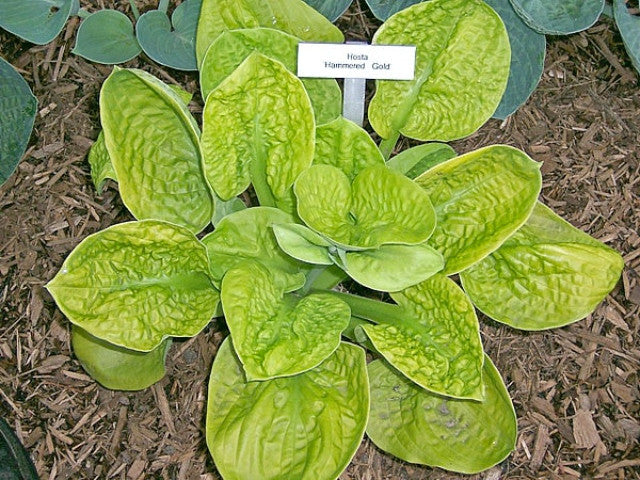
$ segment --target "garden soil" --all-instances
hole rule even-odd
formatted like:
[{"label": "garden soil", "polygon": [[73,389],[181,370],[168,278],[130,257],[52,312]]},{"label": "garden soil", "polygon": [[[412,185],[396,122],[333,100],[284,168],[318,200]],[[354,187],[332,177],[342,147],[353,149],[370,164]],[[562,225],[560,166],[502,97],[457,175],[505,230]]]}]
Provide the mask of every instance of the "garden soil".
[{"label": "garden soil", "polygon": [[[519,432],[515,452],[501,464],[484,473],[469,477],[396,461],[365,440],[341,479],[373,480],[386,479],[640,479],[640,395],[639,390],[640,330],[640,84],[611,21],[603,20],[587,31],[567,37],[550,37],[542,82],[528,103],[506,121],[491,120],[474,135],[453,145],[460,153],[498,142],[518,147],[543,164],[542,200],[569,221],[622,253],[626,266],[619,284],[591,316],[568,327],[540,333],[519,332],[482,318],[482,337],[487,352],[499,368],[511,394],[518,417]],[[0,193],[0,412],[28,448],[42,479],[219,479],[207,450],[204,433],[207,379],[213,356],[226,333],[223,322],[213,323],[194,339],[175,342],[168,355],[168,375],[152,388],[136,393],[113,392],[100,387],[85,374],[70,349],[69,324],[44,288],[77,243],[90,234],[131,217],[118,198],[116,184],[110,182],[101,196],[97,194],[90,180],[87,152],[99,133],[98,90],[112,68],[88,62],[70,53],[79,22],[71,20],[57,39],[47,46],[34,46],[6,33],[0,33],[0,53],[25,76],[38,99],[38,113],[26,156]],[[197,118],[202,110],[196,75],[159,67],[141,56],[125,66],[143,68],[167,82],[179,84],[197,95],[190,106]],[[379,23],[356,1],[338,23],[351,40],[370,40]],[[99,0],[92,4],[128,12],[128,1]]]}]

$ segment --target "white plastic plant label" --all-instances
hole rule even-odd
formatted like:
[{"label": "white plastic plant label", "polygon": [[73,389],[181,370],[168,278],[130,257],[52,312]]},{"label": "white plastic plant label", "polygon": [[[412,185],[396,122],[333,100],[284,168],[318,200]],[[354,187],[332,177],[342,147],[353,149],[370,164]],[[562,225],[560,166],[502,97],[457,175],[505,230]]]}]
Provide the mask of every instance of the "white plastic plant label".
[{"label": "white plastic plant label", "polygon": [[338,44],[319,43],[300,43],[298,47],[298,77],[330,78],[354,78],[400,80],[414,80],[416,46],[395,45]]}]

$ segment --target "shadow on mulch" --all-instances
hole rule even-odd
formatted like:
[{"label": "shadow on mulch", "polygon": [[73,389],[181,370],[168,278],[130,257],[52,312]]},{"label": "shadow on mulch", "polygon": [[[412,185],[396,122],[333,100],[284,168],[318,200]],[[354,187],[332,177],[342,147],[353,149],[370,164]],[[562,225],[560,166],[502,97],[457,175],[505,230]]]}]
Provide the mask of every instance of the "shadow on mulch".
[{"label": "shadow on mulch", "polygon": [[[365,441],[341,479],[519,479],[640,478],[640,396],[639,392],[640,218],[640,89],[615,28],[605,20],[586,32],[568,37],[550,37],[543,81],[528,103],[504,123],[492,120],[471,137],[453,144],[460,153],[497,142],[519,147],[543,163],[543,201],[570,222],[623,253],[626,265],[621,283],[591,316],[569,327],[542,333],[521,333],[487,320],[482,325],[483,344],[507,382],[518,415],[519,431],[516,451],[502,464],[480,475],[466,477],[396,461]],[[0,32],[0,53],[23,73],[38,96],[39,111],[29,149],[13,177],[0,190],[0,416],[5,417],[31,452],[40,476],[46,479],[124,478],[219,479],[207,452],[203,434],[206,383],[213,356],[226,333],[217,323],[195,338],[174,344],[169,354],[168,375],[156,386],[138,393],[110,392],[96,385],[80,368],[69,347],[69,325],[42,286],[54,276],[66,256],[86,235],[131,218],[119,199],[114,182],[98,197],[91,183],[86,155],[99,130],[97,103],[100,85],[112,68],[89,63],[69,53],[78,23],[71,21],[58,39],[47,46],[32,46]],[[350,39],[369,40],[378,24],[355,3],[339,23]],[[126,64],[147,70],[163,79],[197,93],[197,76],[160,68],[139,58]],[[196,115],[202,108],[196,103],[191,103]]]}]

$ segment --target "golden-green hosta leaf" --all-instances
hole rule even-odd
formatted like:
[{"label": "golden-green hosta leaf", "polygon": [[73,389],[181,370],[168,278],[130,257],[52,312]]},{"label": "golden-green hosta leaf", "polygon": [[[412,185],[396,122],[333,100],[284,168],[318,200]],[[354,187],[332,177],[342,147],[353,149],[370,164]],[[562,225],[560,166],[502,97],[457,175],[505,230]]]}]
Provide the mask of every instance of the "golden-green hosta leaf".
[{"label": "golden-green hosta leaf", "polygon": [[329,165],[314,165],[301,174],[296,182],[294,190],[298,203],[298,214],[309,227],[324,235],[337,244],[358,249],[365,248],[374,248],[386,243],[413,244],[421,243],[428,239],[435,227],[435,218],[428,195],[412,181],[382,165],[369,167],[360,172],[352,182],[340,169]]},{"label": "golden-green hosta leaf", "polygon": [[380,448],[408,462],[443,468],[447,470],[469,474],[483,471],[504,460],[515,447],[517,432],[516,417],[508,392],[491,360],[487,356],[484,361],[483,378],[485,397],[483,402],[447,398],[428,392],[405,378],[379,359],[368,365],[371,387],[371,412],[366,434]]},{"label": "golden-green hosta leaf", "polygon": [[415,179],[432,167],[457,156],[455,150],[447,144],[433,142],[419,145],[403,151],[386,162],[388,167],[403,174],[411,179]]},{"label": "golden-green hosta leaf", "polygon": [[399,244],[387,244],[376,248],[359,251],[351,251],[345,253],[346,260],[343,264],[339,257],[334,260],[348,275],[362,285],[375,290],[390,292],[402,290],[425,280],[444,268],[444,261],[442,255],[432,247],[426,244],[407,245]]},{"label": "golden-green hosta leaf", "polygon": [[230,30],[266,27],[284,31],[306,41],[311,41],[335,43],[342,43],[344,38],[340,30],[336,27],[323,16],[301,0],[203,0],[197,29],[196,42],[196,52],[199,64],[201,64],[207,49],[218,36],[225,31]]},{"label": "golden-green hosta leaf", "polygon": [[620,254],[567,223],[539,202],[527,223],[491,255],[461,274],[464,287],[477,307],[493,319],[519,329],[538,330],[559,327],[581,319],[590,314],[614,287],[619,279],[624,263]]},{"label": "golden-green hosta leaf", "polygon": [[316,265],[331,265],[333,262],[328,250],[332,245],[319,234],[305,226],[293,223],[283,224],[273,225],[273,230],[279,247],[288,255],[301,261]]},{"label": "golden-green hosta leaf", "polygon": [[209,266],[206,249],[187,228],[159,221],[148,220],[115,225],[85,238],[70,254],[55,277],[46,286],[60,309],[71,321],[91,334],[110,343],[133,350],[152,351],[169,336],[194,336],[204,328],[213,316],[219,300],[219,295],[209,276]]},{"label": "golden-green hosta leaf", "polygon": [[111,162],[104,140],[104,132],[101,131],[97,139],[89,151],[88,160],[90,164],[92,181],[98,194],[101,196],[104,183],[107,179],[111,179],[117,181],[116,173]]},{"label": "golden-green hosta leaf", "polygon": [[274,479],[332,480],[337,478],[353,457],[362,439],[369,412],[369,389],[364,350],[359,347],[344,343],[326,360],[314,369],[299,375],[260,382],[247,382],[228,340],[221,345],[214,361],[209,382],[206,428],[207,444],[217,468],[225,480]]},{"label": "golden-green hosta leaf", "polygon": [[[226,31],[219,36],[209,48],[200,68],[200,81],[203,99],[240,65],[251,53],[255,51],[280,62],[291,72],[295,74],[297,70],[297,51],[300,39],[281,31],[268,28],[255,28]],[[333,79],[302,78],[301,80],[311,100],[317,124],[323,124],[332,120],[340,115],[342,107],[342,94],[337,82]]]},{"label": "golden-green hosta leaf", "polygon": [[269,269],[276,283],[287,291],[291,291],[299,288],[304,284],[305,278],[302,272],[308,270],[306,266],[296,261],[280,249],[271,228],[272,224],[293,222],[293,218],[288,214],[278,209],[267,207],[254,207],[230,214],[221,220],[214,231],[206,236],[202,240],[208,251],[212,275],[218,285],[228,270],[247,260],[257,261]]},{"label": "golden-green hosta leaf", "polygon": [[366,131],[353,122],[343,117],[339,117],[331,122],[318,127],[316,131],[316,142],[314,164],[323,164],[335,166],[348,176],[351,181],[365,168],[374,165],[384,165],[384,158],[377,146]]},{"label": "golden-green hosta leaf", "polygon": [[248,380],[265,380],[277,377],[295,375],[317,366],[338,348],[341,332],[347,327],[350,317],[350,309],[345,303],[327,294],[313,294],[302,298],[292,295],[285,295],[284,289],[275,283],[274,278],[267,268],[256,262],[246,262],[228,271],[222,281],[221,298],[227,324],[233,340],[234,347],[243,366]]},{"label": "golden-green hosta leaf", "polygon": [[90,376],[104,387],[113,390],[123,390],[132,391],[145,389],[163,378],[165,374],[165,358],[171,343],[171,338],[164,340],[160,345],[150,352],[143,352],[132,350],[117,346],[93,336],[78,326],[72,324],[72,331],[71,340],[74,353],[80,362],[83,368]]},{"label": "golden-green hosta leaf", "polygon": [[181,98],[174,90],[146,72],[135,70],[120,69],[116,67],[103,85],[100,96],[100,111],[106,148],[117,176],[120,194],[125,205],[138,220],[151,219],[162,220],[184,226],[195,232],[202,230],[210,221],[213,211],[213,200],[202,172],[198,141],[199,132],[195,122]]},{"label": "golden-green hosta leaf", "polygon": [[315,139],[315,126],[311,104],[302,83],[279,62],[254,52],[222,83],[208,95],[203,114],[203,132],[201,138],[201,147],[206,177],[215,191],[225,201],[241,193],[252,183],[262,206],[272,206],[286,201],[291,187],[300,173],[312,163]]},{"label": "golden-green hosta leaf", "polygon": [[423,282],[401,292],[393,293],[392,297],[404,310],[402,320],[395,319],[375,325],[366,325],[362,327],[377,350],[396,368],[415,383],[432,392],[458,398],[483,399],[482,373],[483,355],[478,322],[473,305],[463,291],[450,279],[439,273]]},{"label": "golden-green hosta leaf", "polygon": [[541,188],[540,164],[532,160],[523,152],[512,147],[501,145],[496,145],[477,150],[452,159],[433,167],[415,180],[428,193],[437,215],[437,227],[428,242],[442,253],[446,261],[445,274],[451,274],[459,272],[480,260],[496,249],[526,221],[534,207]]},{"label": "golden-green hosta leaf", "polygon": [[374,44],[403,44],[416,45],[416,62],[415,79],[410,81],[378,81],[376,93],[369,106],[369,119],[376,132],[383,138],[391,138],[400,133],[414,139],[448,141],[469,135],[482,125],[495,111],[505,90],[509,72],[510,50],[507,32],[499,16],[481,0],[431,0],[411,6],[388,19],[376,33],[373,40]]}]

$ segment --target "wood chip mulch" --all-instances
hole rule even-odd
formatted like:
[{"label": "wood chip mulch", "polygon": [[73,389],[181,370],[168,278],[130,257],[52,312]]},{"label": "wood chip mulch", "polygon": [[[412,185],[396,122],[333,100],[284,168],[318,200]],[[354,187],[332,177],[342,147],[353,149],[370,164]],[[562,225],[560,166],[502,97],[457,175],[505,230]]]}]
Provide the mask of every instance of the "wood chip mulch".
[{"label": "wood chip mulch", "polygon": [[[583,33],[567,37],[549,37],[547,59],[541,84],[528,103],[504,123],[493,119],[470,138],[453,144],[460,153],[497,142],[517,146],[543,163],[543,201],[570,222],[621,252],[626,265],[621,282],[589,318],[562,329],[537,333],[518,332],[483,318],[482,334],[485,347],[505,379],[518,414],[519,432],[516,451],[503,463],[481,474],[469,477],[396,461],[365,440],[342,479],[374,480],[391,479],[640,479],[640,336],[640,102],[639,75],[633,70],[614,25],[605,20]],[[87,62],[70,53],[78,22],[71,21],[57,40],[46,46],[33,46],[0,31],[0,54],[22,71],[39,99],[39,110],[30,146],[17,171],[0,191],[0,415],[7,420],[30,451],[42,479],[219,479],[206,448],[203,434],[207,379],[213,356],[225,334],[223,325],[213,323],[202,335],[173,344],[168,357],[168,375],[156,386],[138,393],[111,392],[100,387],[85,374],[71,352],[68,323],[42,286],[54,276],[66,256],[86,235],[131,218],[119,200],[114,182],[98,197],[91,183],[86,155],[99,130],[97,102],[99,87],[112,68]],[[377,25],[356,2],[339,24],[352,39],[370,39]],[[128,63],[197,92],[197,76],[159,67],[141,58]],[[103,1],[103,5],[123,9],[126,2]]]}]

